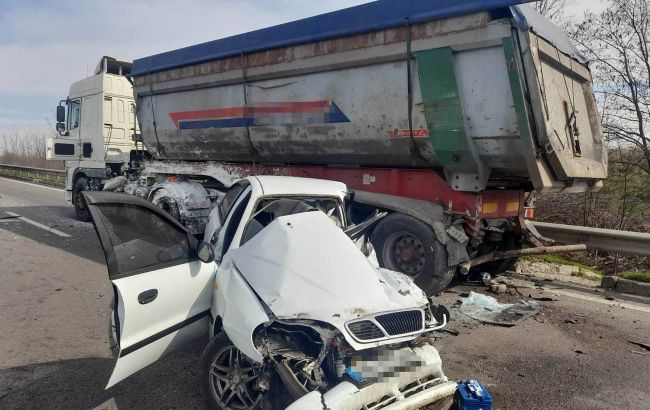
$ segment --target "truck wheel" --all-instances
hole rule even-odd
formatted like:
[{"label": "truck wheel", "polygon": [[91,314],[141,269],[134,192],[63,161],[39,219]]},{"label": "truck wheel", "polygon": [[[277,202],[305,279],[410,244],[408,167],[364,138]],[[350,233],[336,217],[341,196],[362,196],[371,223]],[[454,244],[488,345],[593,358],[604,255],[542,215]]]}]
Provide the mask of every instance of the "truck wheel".
[{"label": "truck wheel", "polygon": [[81,194],[85,191],[89,190],[88,183],[88,179],[84,177],[79,177],[75,182],[73,188],[73,202],[76,214],[78,218],[82,221],[87,222],[91,222],[91,215],[88,208],[84,196]]},{"label": "truck wheel", "polygon": [[151,202],[166,212],[170,215],[176,220],[180,221],[180,213],[179,208],[177,203],[169,191],[163,188],[156,191],[153,196]]},{"label": "truck wheel", "polygon": [[202,392],[210,408],[225,410],[251,410],[259,408],[263,398],[263,394],[257,387],[262,371],[262,365],[252,361],[248,358],[235,347],[224,332],[220,332],[208,345],[205,349],[200,360],[200,382]]},{"label": "truck wheel", "polygon": [[384,268],[404,273],[412,277],[417,285],[428,295],[436,294],[446,288],[454,278],[456,268],[449,268],[446,249],[437,239],[431,227],[415,218],[395,212],[382,220],[372,233],[371,241],[376,251],[379,262]]}]

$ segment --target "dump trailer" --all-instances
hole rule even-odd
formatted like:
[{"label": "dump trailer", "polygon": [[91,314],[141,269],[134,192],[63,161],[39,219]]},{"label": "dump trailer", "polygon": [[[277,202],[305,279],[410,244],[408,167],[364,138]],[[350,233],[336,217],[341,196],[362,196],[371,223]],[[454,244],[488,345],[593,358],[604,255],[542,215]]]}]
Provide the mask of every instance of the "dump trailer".
[{"label": "dump trailer", "polygon": [[[350,215],[360,221],[377,210],[391,214],[374,227],[370,238],[382,266],[410,274],[420,286],[431,294],[447,286],[462,263],[485,254],[521,248],[527,238],[535,243],[525,219],[534,215],[530,192],[586,192],[599,190],[607,174],[607,159],[588,64],[563,31],[518,0],[383,0],[256,31],[135,60],[131,72],[142,141],[153,158],[141,169],[139,181],[127,184],[125,192],[150,199],[168,210],[199,234],[212,207],[239,177],[263,174],[299,176],[343,181],[351,189]],[[509,259],[485,264],[482,269],[500,271],[513,261]]]}]

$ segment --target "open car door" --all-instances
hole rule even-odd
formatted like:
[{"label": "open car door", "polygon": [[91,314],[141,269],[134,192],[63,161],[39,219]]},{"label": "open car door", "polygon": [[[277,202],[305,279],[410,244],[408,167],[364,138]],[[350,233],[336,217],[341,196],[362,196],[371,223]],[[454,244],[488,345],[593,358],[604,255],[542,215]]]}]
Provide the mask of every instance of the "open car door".
[{"label": "open car door", "polygon": [[199,260],[197,254],[198,240],[186,231],[184,227],[165,212],[144,200],[119,193],[85,192],[86,200],[106,258],[109,276],[115,290],[115,303],[113,310],[116,340],[120,349],[117,362],[107,386],[108,388],[159,359],[165,354],[195,338],[207,334],[209,326],[209,313],[213,292],[214,277],[217,267],[214,262],[206,263]]}]

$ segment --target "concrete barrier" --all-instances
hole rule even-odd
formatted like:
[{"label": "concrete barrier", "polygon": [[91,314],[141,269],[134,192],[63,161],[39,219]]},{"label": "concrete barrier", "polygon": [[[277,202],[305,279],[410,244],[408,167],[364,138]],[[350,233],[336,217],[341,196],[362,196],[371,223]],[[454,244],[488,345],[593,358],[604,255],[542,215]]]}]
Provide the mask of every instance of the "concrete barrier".
[{"label": "concrete barrier", "polygon": [[605,289],[615,290],[621,293],[631,294],[641,296],[650,297],[650,283],[646,283],[634,281],[622,278],[611,276],[604,276],[601,283],[601,287]]}]

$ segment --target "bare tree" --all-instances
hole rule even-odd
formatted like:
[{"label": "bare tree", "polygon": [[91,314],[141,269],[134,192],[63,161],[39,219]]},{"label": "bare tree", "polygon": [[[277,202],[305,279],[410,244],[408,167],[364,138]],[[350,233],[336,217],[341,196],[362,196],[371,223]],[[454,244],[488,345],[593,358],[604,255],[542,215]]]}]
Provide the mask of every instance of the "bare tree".
[{"label": "bare tree", "polygon": [[57,136],[49,129],[23,129],[15,130],[0,130],[0,163],[45,168],[60,168],[63,162],[57,161],[50,161],[46,160],[46,138],[50,136]]},{"label": "bare tree", "polygon": [[556,23],[562,23],[566,15],[566,11],[568,3],[568,0],[541,0],[534,4],[535,9],[542,15],[546,17],[552,21]]},{"label": "bare tree", "polygon": [[588,13],[582,23],[577,26],[573,36],[591,61],[595,84],[603,112],[603,125],[606,136],[613,145],[633,148],[633,155],[621,156],[616,159],[624,165],[637,168],[650,175],[650,83],[650,7],[649,0],[607,0],[605,9],[598,14]]}]

